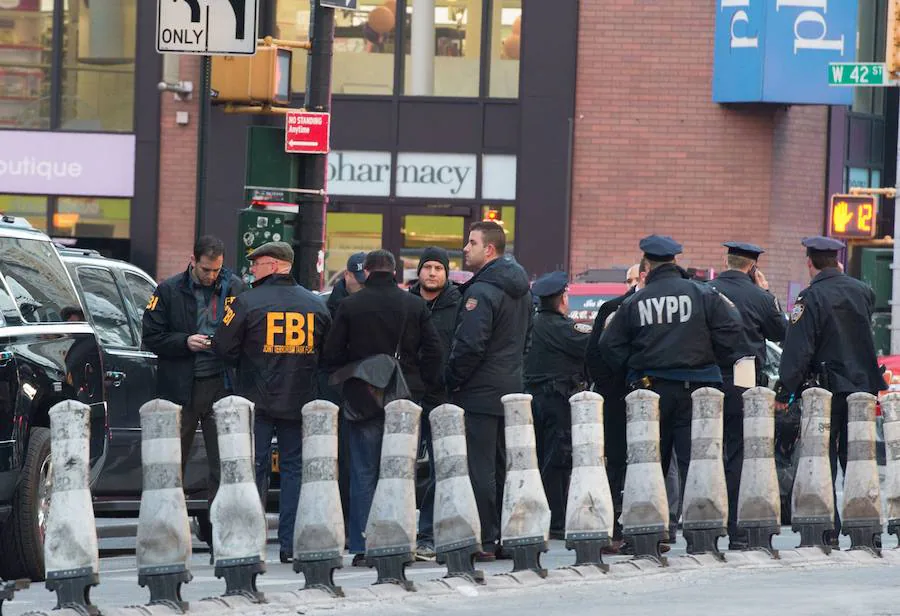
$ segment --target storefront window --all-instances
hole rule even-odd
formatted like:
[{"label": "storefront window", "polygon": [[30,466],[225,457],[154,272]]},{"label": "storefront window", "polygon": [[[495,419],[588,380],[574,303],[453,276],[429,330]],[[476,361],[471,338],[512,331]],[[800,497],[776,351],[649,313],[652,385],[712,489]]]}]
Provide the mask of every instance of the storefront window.
[{"label": "storefront window", "polygon": [[401,260],[405,284],[417,279],[417,267],[424,247],[438,246],[446,249],[450,256],[450,275],[456,276],[463,271],[463,255],[462,250],[467,232],[464,216],[418,215],[405,215],[401,229],[402,243],[399,256]]},{"label": "storefront window", "polygon": [[112,238],[121,239],[130,237],[130,199],[83,198],[59,197],[53,217],[53,235],[64,237],[95,238]]},{"label": "storefront window", "polygon": [[[405,66],[404,95],[437,96],[474,97],[479,96],[479,85],[482,29],[482,0],[413,0],[407,4],[410,27],[406,33],[403,52],[407,55]],[[417,27],[434,31],[434,49],[418,46]],[[423,5],[429,9],[425,16],[415,14],[418,7]],[[430,42],[430,37],[424,37],[425,41]]]},{"label": "storefront window", "polygon": [[47,231],[47,221],[48,201],[46,197],[40,196],[10,195],[0,195],[0,214],[24,218],[35,228],[45,232]]},{"label": "storefront window", "polygon": [[513,254],[515,242],[515,226],[516,210],[515,206],[498,205],[482,206],[482,220],[492,220],[503,226],[506,233],[506,254]]},{"label": "storefront window", "polygon": [[52,0],[3,0],[0,4],[0,128],[47,129],[50,125],[50,67],[52,56]]},{"label": "storefront window", "polygon": [[382,247],[383,219],[383,214],[362,213],[328,212],[326,223],[326,247],[325,270],[326,287],[330,288],[336,283],[346,266],[348,258],[356,252],[368,252]]},{"label": "storefront window", "polygon": [[503,98],[517,98],[519,93],[520,50],[521,40],[522,0],[495,0],[492,9],[492,18],[489,96]]},{"label": "storefront window", "polygon": [[[310,13],[310,4],[308,0],[276,0],[276,32],[272,33],[277,39],[296,41],[306,41],[309,37]],[[292,55],[291,80],[291,87],[294,93],[305,92],[306,84],[308,54],[301,50],[295,50]],[[261,37],[271,33],[259,31]]]},{"label": "storefront window", "polygon": [[66,0],[64,19],[61,124],[62,130],[89,131],[117,131],[128,132],[133,130],[134,102],[134,62],[136,26],[136,0]]}]

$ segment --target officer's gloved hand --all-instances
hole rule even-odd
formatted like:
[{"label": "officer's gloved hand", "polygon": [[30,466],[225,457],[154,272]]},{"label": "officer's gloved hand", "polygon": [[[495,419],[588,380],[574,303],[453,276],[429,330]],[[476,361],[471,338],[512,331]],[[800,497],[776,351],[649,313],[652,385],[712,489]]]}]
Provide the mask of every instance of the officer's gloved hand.
[{"label": "officer's gloved hand", "polygon": [[780,381],[778,381],[775,386],[775,411],[787,411],[792,396],[792,392],[788,391]]}]

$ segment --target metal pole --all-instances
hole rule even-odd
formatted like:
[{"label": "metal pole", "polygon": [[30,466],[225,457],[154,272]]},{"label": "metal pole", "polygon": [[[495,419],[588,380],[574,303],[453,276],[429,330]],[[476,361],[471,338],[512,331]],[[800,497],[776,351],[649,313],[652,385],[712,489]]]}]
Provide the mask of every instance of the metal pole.
[{"label": "metal pole", "polygon": [[890,347],[892,355],[900,354],[900,214],[897,204],[900,199],[900,103],[898,103],[898,138],[896,162],[897,175],[895,181],[898,192],[894,199],[893,251],[892,276],[891,315],[891,336]]},{"label": "metal pole", "polygon": [[418,96],[429,96],[434,94],[434,71],[436,38],[435,25],[435,0],[415,0],[412,17],[411,46],[411,94]]},{"label": "metal pole", "polygon": [[[331,101],[332,67],[335,17],[333,8],[321,6],[318,0],[310,0],[311,19],[309,37],[311,48],[308,59],[307,81],[304,108],[310,111],[330,112]],[[295,260],[292,273],[299,283],[310,289],[316,290],[320,288],[322,275],[318,268],[320,257],[324,259],[325,219],[327,204],[327,195],[319,198],[306,198],[299,201],[299,210],[294,226],[294,236]],[[294,157],[300,167],[298,176],[304,184],[298,188],[326,191],[327,179],[327,157],[323,155],[298,156]]]}]

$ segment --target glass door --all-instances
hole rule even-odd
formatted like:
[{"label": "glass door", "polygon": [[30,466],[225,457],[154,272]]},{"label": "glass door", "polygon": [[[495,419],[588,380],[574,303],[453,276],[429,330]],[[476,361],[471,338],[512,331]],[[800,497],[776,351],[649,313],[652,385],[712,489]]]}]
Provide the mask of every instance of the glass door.
[{"label": "glass door", "polygon": [[444,208],[397,208],[397,216],[399,227],[398,247],[395,253],[402,263],[403,282],[408,285],[416,280],[418,263],[424,249],[428,247],[437,246],[447,250],[450,258],[450,278],[461,283],[471,276],[463,270],[463,249],[468,233],[468,228],[473,220],[473,208],[466,206],[454,206]]}]

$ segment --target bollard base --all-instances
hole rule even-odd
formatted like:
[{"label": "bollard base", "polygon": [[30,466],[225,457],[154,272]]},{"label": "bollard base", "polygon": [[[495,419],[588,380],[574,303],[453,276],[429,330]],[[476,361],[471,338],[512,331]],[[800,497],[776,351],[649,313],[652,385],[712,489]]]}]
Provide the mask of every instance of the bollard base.
[{"label": "bollard base", "polygon": [[668,540],[669,536],[668,529],[646,532],[623,531],[625,541],[633,547],[634,553],[633,559],[644,559],[653,561],[664,567],[668,567],[668,559],[661,555],[659,546],[661,542]]},{"label": "bollard base", "polygon": [[99,574],[94,572],[91,566],[77,569],[52,571],[48,572],[45,586],[48,590],[57,594],[57,609],[71,609],[85,616],[96,616],[100,614],[99,608],[90,602],[90,589],[99,584]]},{"label": "bollard base", "polygon": [[546,569],[542,568],[540,562],[540,555],[549,550],[549,543],[541,536],[539,537],[527,537],[505,541],[501,541],[502,548],[512,554],[513,560],[513,573],[524,571],[532,571],[542,578],[546,578],[548,574]]},{"label": "bollard base", "polygon": [[319,589],[328,593],[333,597],[345,597],[342,588],[334,584],[334,571],[339,568],[342,568],[342,557],[339,555],[332,558],[321,560],[304,560],[294,559],[293,568],[296,573],[303,573],[305,580],[304,590],[313,589]]},{"label": "bollard base", "polygon": [[575,538],[566,540],[566,549],[575,551],[576,559],[574,566],[583,566],[590,565],[595,566],[605,573],[609,571],[609,565],[602,562],[602,552],[603,548],[609,546],[611,542],[608,536],[601,538]]},{"label": "bollard base", "polygon": [[799,533],[801,537],[801,542],[798,548],[811,547],[815,547],[819,548],[826,554],[830,554],[832,550],[828,537],[834,528],[833,521],[813,521],[795,520],[792,525],[792,531]]},{"label": "bollard base", "polygon": [[474,563],[476,554],[480,552],[482,548],[480,544],[475,544],[461,548],[444,552],[437,552],[436,561],[439,564],[446,564],[447,570],[447,574],[445,578],[459,577],[467,580],[474,584],[484,584],[484,575],[483,571],[474,569]]},{"label": "bollard base", "polygon": [[266,569],[265,563],[258,557],[248,557],[244,558],[224,559],[216,561],[214,573],[217,578],[225,578],[226,584],[226,591],[223,596],[242,596],[255,603],[265,603],[265,595],[257,590],[256,581],[259,574],[265,573]]},{"label": "bollard base", "polygon": [[30,587],[30,580],[24,579],[19,580],[0,583],[0,616],[2,616],[2,611],[3,603],[8,600],[13,600],[15,592],[17,591],[26,589]]},{"label": "bollard base", "polygon": [[691,529],[684,528],[683,532],[687,545],[687,553],[692,555],[703,554],[709,554],[721,562],[725,562],[725,556],[719,551],[717,543],[719,538],[723,537],[727,534],[727,530],[724,526],[717,528]]},{"label": "bollard base", "polygon": [[880,524],[876,522],[858,526],[848,526],[845,521],[842,525],[842,534],[850,537],[851,541],[851,550],[863,550],[868,552],[877,557],[881,557],[881,538],[882,528]]},{"label": "bollard base", "polygon": [[416,590],[412,581],[407,580],[405,573],[406,567],[415,562],[415,555],[411,552],[405,552],[397,554],[375,555],[371,556],[367,553],[366,558],[368,565],[376,568],[378,577],[374,585],[385,584],[394,584],[399,586],[410,592],[415,592]]},{"label": "bollard base", "polygon": [[148,567],[140,568],[138,572],[138,582],[140,587],[148,587],[150,592],[150,600],[148,605],[164,605],[180,613],[186,613],[189,609],[189,603],[182,600],[181,593],[181,585],[189,582],[194,578],[184,565],[174,565],[172,566]]},{"label": "bollard base", "polygon": [[888,520],[887,527],[887,534],[895,535],[900,540],[900,519],[892,519]]},{"label": "bollard base", "polygon": [[780,526],[743,526],[739,525],[739,528],[747,533],[748,541],[748,549],[766,552],[774,559],[780,559],[779,553],[772,545],[773,536],[780,533]]}]

